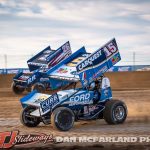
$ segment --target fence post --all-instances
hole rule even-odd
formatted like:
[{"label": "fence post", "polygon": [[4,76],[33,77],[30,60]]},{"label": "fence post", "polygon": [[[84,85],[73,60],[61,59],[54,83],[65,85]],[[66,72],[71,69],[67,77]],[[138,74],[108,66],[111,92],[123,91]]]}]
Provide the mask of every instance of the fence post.
[{"label": "fence post", "polygon": [[135,52],[133,52],[133,71],[135,71]]},{"label": "fence post", "polygon": [[6,70],[7,68],[7,55],[5,54],[4,56],[5,68]]}]

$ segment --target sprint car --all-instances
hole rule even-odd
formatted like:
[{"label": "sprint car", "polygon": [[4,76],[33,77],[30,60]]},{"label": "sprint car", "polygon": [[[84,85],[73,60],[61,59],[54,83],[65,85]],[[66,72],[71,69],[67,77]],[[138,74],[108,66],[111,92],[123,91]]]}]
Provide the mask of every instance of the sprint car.
[{"label": "sprint car", "polygon": [[[23,125],[30,127],[35,127],[42,122],[45,124],[52,124],[53,127],[61,131],[67,131],[71,129],[76,121],[85,120],[103,119],[109,124],[119,124],[123,123],[126,119],[127,115],[127,109],[126,105],[123,101],[114,99],[112,97],[112,91],[110,86],[110,82],[108,78],[104,76],[104,73],[110,68],[120,61],[121,59],[117,44],[115,39],[113,39],[107,43],[96,51],[91,54],[87,53],[83,47],[74,53],[69,57],[61,62],[55,69],[50,71],[50,78],[54,79],[58,78],[62,80],[71,80],[74,84],[74,89],[62,90],[57,92],[51,95],[42,93],[39,93],[35,90],[30,93],[24,97],[20,99],[23,109],[20,115],[20,119]],[[62,70],[64,67],[66,71],[60,74],[57,70]],[[80,81],[81,83],[81,87],[76,83]]]},{"label": "sprint car", "polygon": [[36,90],[40,92],[44,92],[47,90],[54,90],[61,87],[66,86],[67,86],[72,83],[71,82],[58,80],[59,79],[53,79],[49,78],[49,74],[46,74],[55,66],[56,66],[63,60],[71,55],[71,49],[69,41],[68,41],[59,48],[56,50],[52,50],[49,46],[27,61],[27,63],[29,67],[30,73],[26,73],[20,72],[14,76],[16,77],[13,78],[12,87],[12,91],[16,94],[20,94],[24,92],[26,90],[29,92],[33,90]]}]

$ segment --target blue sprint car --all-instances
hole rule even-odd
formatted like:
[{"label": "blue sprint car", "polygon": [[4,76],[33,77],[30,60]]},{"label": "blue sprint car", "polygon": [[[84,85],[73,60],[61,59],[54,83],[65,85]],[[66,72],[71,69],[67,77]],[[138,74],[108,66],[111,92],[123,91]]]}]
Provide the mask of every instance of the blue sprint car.
[{"label": "blue sprint car", "polygon": [[[49,72],[50,76],[49,77],[53,79],[57,79],[74,82],[74,88],[62,90],[57,92],[50,95],[49,94],[39,93],[35,90],[30,93],[24,97],[20,99],[23,109],[21,113],[20,117],[22,124],[28,127],[35,127],[42,122],[45,124],[52,124],[53,127],[61,131],[66,131],[70,130],[73,126],[75,121],[86,120],[103,119],[109,124],[119,124],[123,123],[126,119],[127,115],[127,108],[124,102],[119,100],[114,100],[112,97],[112,92],[109,79],[103,75],[110,68],[120,61],[121,59],[115,39],[113,39],[107,43],[96,51],[91,54],[87,53],[83,47],[64,60],[55,68]],[[67,71],[60,72],[65,69]],[[79,87],[79,82],[81,84]]]}]

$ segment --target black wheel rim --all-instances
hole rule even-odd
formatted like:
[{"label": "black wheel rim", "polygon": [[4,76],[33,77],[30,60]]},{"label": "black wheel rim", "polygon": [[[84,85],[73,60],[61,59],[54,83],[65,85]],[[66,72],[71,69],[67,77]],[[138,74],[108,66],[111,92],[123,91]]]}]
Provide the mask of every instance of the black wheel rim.
[{"label": "black wheel rim", "polygon": [[24,111],[23,115],[23,119],[25,123],[35,124],[36,121],[37,123],[37,118],[33,116],[32,116],[29,114],[35,110],[33,109],[29,109],[25,111]]},{"label": "black wheel rim", "polygon": [[71,113],[69,111],[65,110],[66,111],[61,111],[57,114],[56,119],[57,125],[62,129],[66,129],[71,128],[73,121],[73,117]]}]

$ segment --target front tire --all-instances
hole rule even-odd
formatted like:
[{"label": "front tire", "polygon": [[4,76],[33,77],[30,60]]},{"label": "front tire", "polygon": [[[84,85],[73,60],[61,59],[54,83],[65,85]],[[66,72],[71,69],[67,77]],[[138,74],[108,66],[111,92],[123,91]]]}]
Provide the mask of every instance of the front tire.
[{"label": "front tire", "polygon": [[25,88],[17,86],[17,83],[13,82],[11,86],[12,91],[16,94],[22,94],[24,92]]},{"label": "front tire", "polygon": [[123,123],[126,119],[127,115],[127,108],[124,102],[123,102],[119,100],[109,100],[111,101],[106,102],[104,111],[103,116],[104,114],[104,120],[109,124],[119,124]]},{"label": "front tire", "polygon": [[64,107],[59,107],[57,108],[52,112],[51,117],[51,123],[54,128],[59,130],[62,131],[66,131],[70,130],[73,126],[74,124],[75,118],[74,114],[71,109]]},{"label": "front tire", "polygon": [[38,126],[40,122],[40,118],[36,117],[30,115],[30,113],[34,111],[36,108],[31,106],[26,106],[28,107],[25,107],[22,111],[20,115],[20,120],[23,125],[29,127],[34,127]]}]

